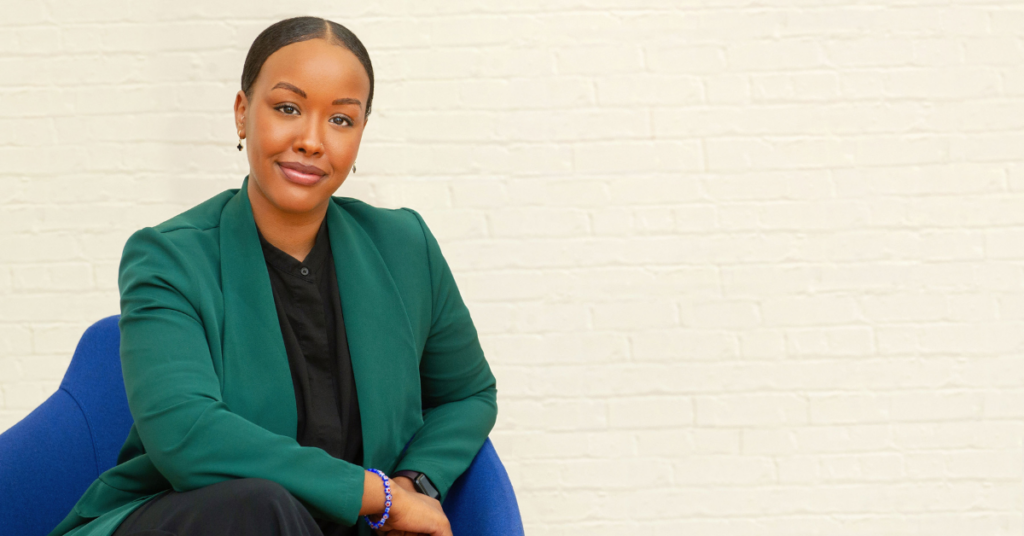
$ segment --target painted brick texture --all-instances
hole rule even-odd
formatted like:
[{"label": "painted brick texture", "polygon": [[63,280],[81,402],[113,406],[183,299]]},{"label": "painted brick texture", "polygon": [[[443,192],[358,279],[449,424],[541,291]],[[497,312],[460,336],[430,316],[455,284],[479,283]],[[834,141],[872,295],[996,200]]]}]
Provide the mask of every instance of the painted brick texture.
[{"label": "painted brick texture", "polygon": [[436,234],[472,312],[499,386],[499,418],[492,437],[514,482],[528,535],[649,533],[700,535],[1017,535],[1024,528],[1024,8],[1020,1],[598,0],[394,2],[151,2],[7,2],[0,25],[0,338],[0,431],[14,424],[56,389],[83,329],[118,310],[117,266],[126,237],[240,183],[248,168],[236,148],[231,109],[247,48],[260,29],[281,18],[308,13],[334,19],[357,33],[371,53],[377,77],[374,112],[363,139],[358,168],[338,192],[381,206],[417,208]]}]

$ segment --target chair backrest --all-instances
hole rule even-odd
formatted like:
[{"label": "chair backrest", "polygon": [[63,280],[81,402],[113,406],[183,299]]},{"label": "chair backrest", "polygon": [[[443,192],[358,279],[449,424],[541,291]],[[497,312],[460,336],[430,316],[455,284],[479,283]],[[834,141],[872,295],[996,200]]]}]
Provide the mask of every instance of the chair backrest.
[{"label": "chair backrest", "polygon": [[[58,390],[24,419],[0,435],[0,535],[45,536],[60,522],[99,474],[113,466],[133,422],[127,403],[120,363],[118,314],[98,321],[87,329],[78,344],[71,362]],[[443,505],[451,521],[454,534],[523,535],[523,529],[517,503],[507,474],[488,438],[467,471],[453,484]]]},{"label": "chair backrest", "polygon": [[118,314],[101,320],[89,327],[80,339],[71,362],[58,390],[21,421],[0,435],[0,521],[0,535],[45,535],[60,522],[99,474],[115,464],[120,448],[127,436],[133,421],[129,411],[120,368]]}]

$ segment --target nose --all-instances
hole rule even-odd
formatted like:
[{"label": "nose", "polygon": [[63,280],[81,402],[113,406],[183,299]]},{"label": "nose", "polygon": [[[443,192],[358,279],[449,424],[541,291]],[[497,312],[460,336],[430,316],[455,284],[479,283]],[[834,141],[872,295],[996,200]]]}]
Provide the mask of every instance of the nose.
[{"label": "nose", "polygon": [[323,152],[322,135],[318,126],[318,121],[312,118],[305,122],[302,129],[295,138],[293,148],[296,152],[311,156],[319,155]]}]

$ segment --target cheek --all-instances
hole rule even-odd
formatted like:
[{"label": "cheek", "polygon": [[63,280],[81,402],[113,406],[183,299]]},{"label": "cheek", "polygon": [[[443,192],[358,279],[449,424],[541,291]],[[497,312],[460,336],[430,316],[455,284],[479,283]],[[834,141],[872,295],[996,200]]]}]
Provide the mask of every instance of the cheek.
[{"label": "cheek", "polygon": [[336,136],[326,148],[329,152],[329,157],[335,165],[351,167],[351,162],[355,160],[359,149],[362,131],[356,132],[355,131],[342,135]]},{"label": "cheek", "polygon": [[279,152],[289,144],[291,139],[290,127],[283,122],[272,119],[264,119],[257,128],[259,138],[258,142],[258,146],[263,153],[275,153]]}]

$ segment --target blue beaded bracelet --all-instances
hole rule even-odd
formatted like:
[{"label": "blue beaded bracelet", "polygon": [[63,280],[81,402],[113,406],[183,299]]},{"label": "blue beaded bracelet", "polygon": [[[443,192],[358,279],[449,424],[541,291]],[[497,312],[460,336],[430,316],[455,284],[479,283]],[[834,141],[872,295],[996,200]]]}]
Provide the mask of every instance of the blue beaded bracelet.
[{"label": "blue beaded bracelet", "polygon": [[385,509],[383,515],[380,520],[375,523],[371,521],[368,516],[364,516],[370,527],[375,530],[381,528],[387,519],[388,519],[390,507],[392,503],[392,497],[389,479],[382,471],[372,468],[367,469],[367,471],[375,473],[382,478],[385,495]]}]

